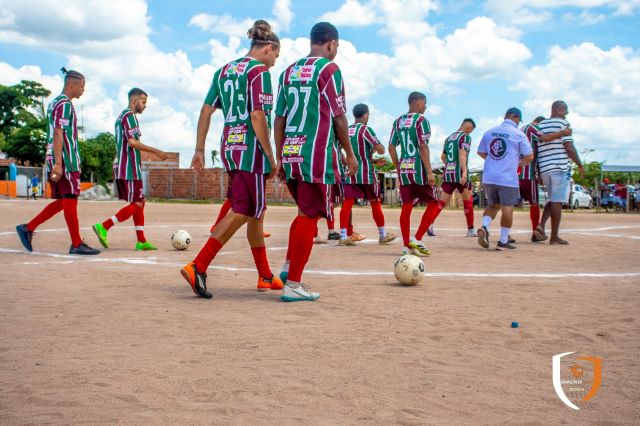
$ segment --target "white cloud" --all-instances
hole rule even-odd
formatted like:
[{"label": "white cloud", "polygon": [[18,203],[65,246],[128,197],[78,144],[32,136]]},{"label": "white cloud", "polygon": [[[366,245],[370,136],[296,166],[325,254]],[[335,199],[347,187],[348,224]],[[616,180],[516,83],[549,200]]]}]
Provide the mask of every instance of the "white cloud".
[{"label": "white cloud", "polygon": [[[570,112],[568,119],[575,131],[574,135],[578,149],[591,148],[597,150],[592,156],[596,159],[603,160],[607,158],[614,159],[617,154],[620,161],[639,157],[630,153],[638,153],[636,133],[629,131],[630,123],[637,119],[640,114],[640,51],[622,47],[614,47],[606,51],[591,43],[584,43],[566,48],[556,46],[550,49],[548,62],[544,65],[533,67],[525,72],[516,87],[527,92],[528,98],[524,104],[525,112],[530,115],[549,114],[550,105],[554,100],[563,99],[568,103]],[[620,152],[628,154],[620,156]]]},{"label": "white cloud", "polygon": [[352,27],[368,26],[378,21],[374,8],[370,5],[361,4],[358,0],[346,0],[337,10],[333,11],[327,12],[320,17],[318,21],[328,21],[337,26]]},{"label": "white cloud", "polygon": [[276,30],[285,32],[289,31],[290,25],[293,19],[294,14],[291,9],[291,0],[275,0],[272,10],[272,13],[274,17]]},{"label": "white cloud", "polygon": [[487,0],[485,4],[485,9],[493,16],[506,19],[513,25],[539,24],[551,20],[553,16],[552,11],[561,8],[574,8],[582,10],[580,16],[588,21],[592,21],[595,17],[599,22],[607,18],[604,14],[594,15],[587,12],[588,9],[603,8],[609,9],[614,16],[625,16],[634,15],[640,7],[640,0],[604,0],[514,0],[507,2],[500,0]]},{"label": "white cloud", "polygon": [[229,15],[214,15],[202,13],[193,16],[188,23],[189,26],[193,26],[209,32],[223,34],[232,37],[246,38],[248,29],[251,28],[255,20],[250,18],[239,20]]},{"label": "white cloud", "polygon": [[564,14],[562,17],[563,20],[571,22],[575,22],[579,24],[584,26],[589,25],[593,25],[604,21],[607,17],[603,14],[594,14],[584,9],[580,14],[568,13]]}]

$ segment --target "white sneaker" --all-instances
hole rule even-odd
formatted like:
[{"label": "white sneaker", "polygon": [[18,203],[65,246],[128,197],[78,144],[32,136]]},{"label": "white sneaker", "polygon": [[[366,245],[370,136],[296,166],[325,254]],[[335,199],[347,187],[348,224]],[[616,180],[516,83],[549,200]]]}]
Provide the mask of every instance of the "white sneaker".
[{"label": "white sneaker", "polygon": [[283,289],[283,293],[280,299],[286,302],[309,301],[315,301],[320,297],[320,293],[308,292],[302,283],[294,283],[290,281],[284,285]]},{"label": "white sneaker", "polygon": [[318,236],[314,238],[314,244],[326,244],[327,242],[327,240],[324,240],[322,237]]},{"label": "white sneaker", "polygon": [[477,237],[477,233],[475,229],[468,229],[466,236],[469,237]]}]

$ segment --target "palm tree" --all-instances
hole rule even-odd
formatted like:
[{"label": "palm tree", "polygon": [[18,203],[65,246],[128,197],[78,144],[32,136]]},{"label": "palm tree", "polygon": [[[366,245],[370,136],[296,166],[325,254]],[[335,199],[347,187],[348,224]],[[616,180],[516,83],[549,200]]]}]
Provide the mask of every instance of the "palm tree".
[{"label": "palm tree", "polygon": [[211,150],[211,158],[214,168],[217,161],[219,156],[219,152],[216,150]]}]

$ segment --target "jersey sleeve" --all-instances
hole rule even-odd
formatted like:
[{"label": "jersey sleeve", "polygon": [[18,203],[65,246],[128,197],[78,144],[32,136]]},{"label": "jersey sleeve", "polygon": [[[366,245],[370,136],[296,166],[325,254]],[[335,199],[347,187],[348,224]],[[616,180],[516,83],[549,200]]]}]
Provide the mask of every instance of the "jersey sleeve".
[{"label": "jersey sleeve", "polygon": [[391,132],[389,144],[390,145],[396,146],[400,144],[400,139],[396,128],[396,124],[395,121]]},{"label": "jersey sleeve", "polygon": [[340,69],[336,66],[323,89],[322,94],[326,100],[330,108],[332,118],[333,117],[337,117],[346,113],[345,96],[345,92],[343,80]]},{"label": "jersey sleeve", "polygon": [[261,70],[262,71],[251,79],[249,87],[249,97],[251,100],[250,111],[259,110],[269,111],[273,109],[273,97],[270,72],[265,68]]},{"label": "jersey sleeve", "polygon": [[518,143],[520,154],[524,156],[532,154],[533,152],[531,144],[525,135],[522,133]]},{"label": "jersey sleeve", "polygon": [[279,85],[276,104],[276,115],[281,116],[286,116],[288,111],[287,101],[284,86],[284,79],[286,70],[281,73],[279,80]]},{"label": "jersey sleeve", "polygon": [[56,107],[53,113],[54,123],[54,128],[64,129],[66,130],[72,128],[72,104],[69,102],[60,102]]},{"label": "jersey sleeve", "polygon": [[420,117],[416,125],[416,128],[418,140],[418,145],[423,145],[428,144],[430,139],[431,133],[430,125],[427,119],[423,117]]},{"label": "jersey sleeve", "polygon": [[482,138],[478,148],[478,153],[487,153],[488,151],[487,146],[489,137],[487,133],[485,133]]},{"label": "jersey sleeve", "polygon": [[139,139],[141,136],[141,134],[137,118],[135,116],[132,112],[124,115],[122,119],[122,126],[126,135],[127,140],[132,139]]},{"label": "jersey sleeve", "polygon": [[365,141],[368,150],[373,150],[380,142],[372,128],[365,126],[365,129],[363,133],[363,138]]},{"label": "jersey sleeve", "polygon": [[468,134],[464,134],[460,139],[458,148],[464,150],[468,153],[470,150],[471,142],[471,138]]},{"label": "jersey sleeve", "polygon": [[221,104],[220,94],[217,82],[220,74],[220,69],[215,74],[211,84],[208,92],[204,101],[204,103],[215,108],[220,108]]}]

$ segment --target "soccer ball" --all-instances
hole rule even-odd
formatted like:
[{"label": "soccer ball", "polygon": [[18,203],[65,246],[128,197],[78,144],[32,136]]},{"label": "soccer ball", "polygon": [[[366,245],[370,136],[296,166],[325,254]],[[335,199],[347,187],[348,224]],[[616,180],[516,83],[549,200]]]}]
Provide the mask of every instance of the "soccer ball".
[{"label": "soccer ball", "polygon": [[423,261],[417,256],[406,254],[397,259],[395,263],[394,272],[396,278],[400,284],[407,286],[412,286],[417,284],[424,278],[425,267]]},{"label": "soccer ball", "polygon": [[173,247],[177,250],[186,250],[189,246],[191,242],[191,236],[187,231],[181,230],[176,231],[171,237],[171,243]]}]

